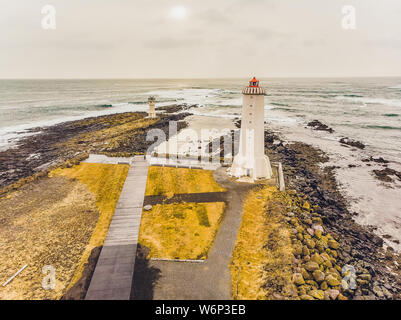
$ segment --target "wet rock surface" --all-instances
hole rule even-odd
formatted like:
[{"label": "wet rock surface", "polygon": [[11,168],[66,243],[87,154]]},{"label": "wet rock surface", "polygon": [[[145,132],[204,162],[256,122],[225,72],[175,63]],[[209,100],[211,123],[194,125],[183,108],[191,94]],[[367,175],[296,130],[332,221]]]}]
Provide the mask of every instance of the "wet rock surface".
[{"label": "wet rock surface", "polygon": [[363,159],[362,162],[373,162],[383,164],[388,164],[389,162],[389,161],[382,158],[383,157],[375,158],[371,156],[369,157],[371,158]]},{"label": "wet rock surface", "polygon": [[339,141],[341,144],[349,146],[358,148],[359,149],[364,149],[365,147],[365,146],[362,142],[350,139],[351,138],[344,137],[346,138],[341,138]]},{"label": "wet rock surface", "polygon": [[[401,260],[399,255],[392,250],[383,248],[383,240],[373,233],[373,228],[364,227],[357,224],[351,219],[354,213],[348,212],[346,199],[339,192],[334,173],[335,167],[323,166],[329,159],[322,151],[311,146],[300,142],[290,143],[284,143],[277,134],[265,130],[265,146],[271,161],[282,162],[287,188],[295,191],[301,202],[305,201],[312,212],[303,217],[301,213],[295,213],[298,220],[297,239],[302,242],[303,247],[299,249],[297,260],[305,265],[297,272],[302,275],[307,286],[322,290],[321,283],[325,289],[326,284],[334,290],[331,297],[325,293],[323,297],[330,299],[340,292],[335,299],[401,299],[401,294]],[[307,228],[312,228],[315,222],[334,237],[327,244],[332,259],[335,251],[338,277],[333,270],[330,278],[326,273],[323,281],[319,284],[317,280],[321,281],[323,277],[321,273],[312,274],[317,270],[321,271],[320,264],[312,259],[311,250],[322,249],[315,246],[320,240],[308,232]],[[314,296],[306,291],[299,293],[301,299],[321,299],[321,292],[313,292]],[[351,269],[351,280],[357,283],[355,288],[348,279],[343,287],[342,281],[347,274],[342,274],[344,266]],[[302,284],[302,279],[297,275],[296,281]],[[316,237],[322,236],[323,232],[320,229]],[[320,265],[318,270],[315,265],[311,261]],[[305,235],[311,238],[305,242]],[[318,252],[321,257],[322,253]]]},{"label": "wet rock surface", "polygon": [[401,172],[388,168],[384,168],[386,169],[378,170],[373,170],[373,172],[376,178],[381,181],[386,182],[394,182],[394,179],[399,179],[397,180],[401,181]]},{"label": "wet rock surface", "polygon": [[314,130],[319,131],[325,131],[331,133],[335,132],[334,131],[333,129],[329,127],[325,124],[324,124],[318,120],[313,120],[306,125],[309,127],[310,127]]},{"label": "wet rock surface", "polygon": [[192,108],[197,108],[198,106],[199,105],[178,104],[179,105],[174,105],[159,107],[156,108],[157,111],[163,111],[168,114],[170,113],[174,113],[186,111]]}]

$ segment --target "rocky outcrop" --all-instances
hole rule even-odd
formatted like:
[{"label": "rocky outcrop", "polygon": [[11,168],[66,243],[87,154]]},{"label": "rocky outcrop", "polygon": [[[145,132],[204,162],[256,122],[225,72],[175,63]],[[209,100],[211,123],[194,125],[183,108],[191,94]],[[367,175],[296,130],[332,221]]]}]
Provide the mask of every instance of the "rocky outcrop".
[{"label": "rocky outcrop", "polygon": [[313,120],[306,125],[314,130],[319,131],[325,131],[331,133],[335,132],[334,131],[333,129],[324,124],[318,120]]},{"label": "rocky outcrop", "polygon": [[376,178],[381,181],[386,182],[394,182],[394,178],[397,178],[400,182],[401,180],[401,172],[388,168],[384,168],[386,169],[378,170],[373,170],[373,172]]},{"label": "rocky outcrop", "polygon": [[354,140],[347,138],[341,138],[339,141],[341,144],[358,148],[359,149],[364,149],[365,147],[365,146],[362,142]]},{"label": "rocky outcrop", "polygon": [[381,164],[388,164],[389,162],[389,161],[382,158],[383,157],[375,158],[371,156],[369,157],[371,158],[363,159],[362,162],[373,162]]}]

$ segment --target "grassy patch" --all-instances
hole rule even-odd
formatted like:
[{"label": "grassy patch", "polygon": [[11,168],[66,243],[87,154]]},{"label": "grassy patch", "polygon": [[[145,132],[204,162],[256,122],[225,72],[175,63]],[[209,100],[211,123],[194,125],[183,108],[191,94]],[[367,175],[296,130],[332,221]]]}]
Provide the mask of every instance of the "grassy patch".
[{"label": "grassy patch", "polygon": [[146,195],[166,195],[171,197],[175,194],[194,193],[217,192],[223,192],[227,190],[218,185],[213,176],[212,171],[196,169],[177,168],[165,167],[149,167],[148,180],[146,190]]},{"label": "grassy patch", "polygon": [[[0,299],[58,299],[64,294],[68,287],[80,278],[85,263],[92,248],[103,244],[111,218],[128,171],[128,166],[118,165],[96,165],[83,164],[67,169],[54,170],[49,176],[27,183],[20,187],[18,191],[10,193],[7,197],[0,199],[0,283],[4,282],[22,266],[28,264],[27,268],[6,287],[0,287]],[[56,286],[55,290],[43,290],[42,281],[45,276],[42,272],[42,268],[47,265],[55,267]]]},{"label": "grassy patch", "polygon": [[184,259],[206,259],[213,242],[216,233],[219,227],[224,210],[226,204],[219,202],[214,203],[206,203],[202,204],[190,203],[159,205],[154,206],[151,211],[143,211],[139,237],[140,244],[150,248],[149,258]]},{"label": "grassy patch", "polygon": [[240,300],[247,300],[270,299],[274,293],[279,293],[285,297],[286,293],[294,290],[292,279],[292,263],[293,251],[291,239],[291,231],[283,216],[285,210],[284,203],[280,194],[275,187],[265,187],[250,192],[244,204],[242,221],[232,258],[230,266],[232,282],[233,298]]},{"label": "grassy patch", "polygon": [[93,164],[87,163],[83,163],[72,168],[53,171],[51,174],[64,176],[72,179],[76,179],[88,187],[91,192],[96,196],[96,205],[101,215],[98,220],[89,243],[82,256],[81,262],[71,282],[69,287],[73,286],[79,279],[82,275],[82,272],[92,250],[96,247],[103,245],[118,201],[129,169],[128,165]]}]

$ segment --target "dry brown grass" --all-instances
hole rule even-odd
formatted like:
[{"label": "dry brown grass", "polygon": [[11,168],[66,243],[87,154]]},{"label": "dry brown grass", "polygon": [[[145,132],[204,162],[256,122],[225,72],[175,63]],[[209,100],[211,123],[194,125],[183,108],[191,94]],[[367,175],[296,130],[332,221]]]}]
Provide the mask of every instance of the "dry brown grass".
[{"label": "dry brown grass", "polygon": [[214,179],[212,171],[196,169],[177,168],[165,167],[149,167],[148,180],[146,190],[146,195],[166,195],[171,197],[175,194],[193,193],[216,192],[222,192],[227,191],[219,185]]},{"label": "dry brown grass", "polygon": [[292,279],[292,254],[291,231],[282,214],[285,212],[284,203],[276,188],[267,186],[250,192],[244,204],[242,221],[230,267],[231,271],[233,295],[234,299],[243,300],[261,300],[272,299],[275,292],[285,297],[294,290]]},{"label": "dry brown grass", "polygon": [[[85,186],[62,177],[50,179],[46,178],[35,182],[27,184],[18,191],[1,201],[0,246],[1,263],[0,268],[0,283],[4,282],[24,265],[29,264],[27,268],[6,287],[0,287],[0,299],[58,299],[71,279],[78,265],[83,251],[89,241],[99,215],[95,202],[95,197]],[[55,290],[44,290],[41,285],[44,275],[40,272],[45,265],[50,265],[55,268],[57,282]]]},{"label": "dry brown grass", "polygon": [[106,238],[109,226],[111,222],[118,200],[126,179],[129,169],[128,165],[93,164],[87,163],[83,163],[70,169],[59,169],[52,172],[51,175],[61,175],[72,179],[76,179],[88,187],[91,192],[96,196],[96,206],[100,212],[100,216],[98,220],[89,243],[82,255],[80,263],[70,283],[69,288],[73,286],[80,278],[84,269],[84,265],[88,260],[90,253],[95,247],[102,246]]},{"label": "dry brown grass", "polygon": [[[46,177],[23,185],[18,191],[9,194],[0,200],[0,284],[4,283],[13,274],[24,265],[28,264],[27,268],[10,283],[5,287],[0,287],[0,299],[59,299],[65,292],[70,284],[79,279],[85,259],[92,248],[103,243],[116,203],[128,170],[128,166],[89,165],[83,164],[72,168],[54,171],[50,178]],[[43,290],[42,285],[42,280],[45,275],[41,273],[44,265],[52,265],[56,271],[56,290]]]},{"label": "dry brown grass", "polygon": [[216,202],[218,203],[190,203],[159,205],[154,206],[151,211],[144,211],[142,217],[139,238],[140,244],[150,248],[149,258],[155,258],[178,259],[206,259],[220,224],[225,207],[224,203]]}]

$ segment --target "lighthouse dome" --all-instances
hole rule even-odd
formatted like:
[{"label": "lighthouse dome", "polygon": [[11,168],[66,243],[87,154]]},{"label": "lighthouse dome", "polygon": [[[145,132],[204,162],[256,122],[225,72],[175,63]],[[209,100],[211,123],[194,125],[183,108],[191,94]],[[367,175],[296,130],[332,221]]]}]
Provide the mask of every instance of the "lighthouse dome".
[{"label": "lighthouse dome", "polygon": [[249,86],[245,87],[242,92],[243,94],[248,95],[264,95],[266,94],[266,90],[262,87],[259,87],[259,80],[257,80],[254,76],[253,78],[250,82]]}]

